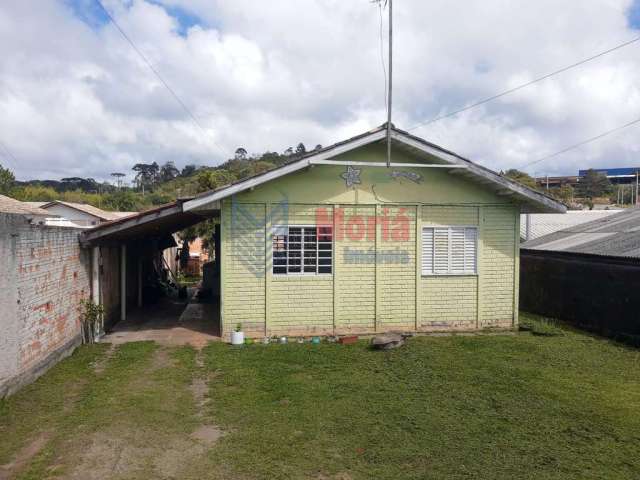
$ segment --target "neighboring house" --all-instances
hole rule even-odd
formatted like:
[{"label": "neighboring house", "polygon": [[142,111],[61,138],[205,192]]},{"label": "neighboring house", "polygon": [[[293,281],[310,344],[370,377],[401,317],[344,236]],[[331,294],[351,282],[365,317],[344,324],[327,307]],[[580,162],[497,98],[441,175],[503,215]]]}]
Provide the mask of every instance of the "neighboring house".
[{"label": "neighboring house", "polygon": [[41,204],[40,207],[54,215],[61,217],[77,226],[86,227],[91,227],[96,226],[104,222],[115,220],[136,214],[133,212],[118,212],[106,211],[96,207],[86,204],[77,203],[62,201],[53,201],[47,203]]},{"label": "neighboring house", "polygon": [[620,212],[620,209],[613,209],[609,210],[570,210],[563,214],[521,214],[520,229],[521,240],[525,241],[532,240],[551,233],[571,227],[597,220]]},{"label": "neighboring house", "polygon": [[561,230],[524,243],[521,252],[521,309],[565,320],[586,328],[607,334],[624,334],[640,335],[640,254],[640,209],[633,208],[597,220]]},{"label": "neighboring house", "polygon": [[220,229],[214,235],[220,251],[221,331],[226,338],[239,322],[248,336],[369,334],[386,331],[431,332],[514,328],[518,321],[518,301],[520,213],[558,213],[566,211],[561,203],[404,131],[392,128],[392,160],[386,164],[386,126],[382,126],[366,133],[310,153],[280,167],[208,193],[86,231],[82,236],[85,247],[121,245],[121,293],[124,319],[133,288],[127,287],[128,269],[145,270],[131,261],[155,240],[207,218],[220,218]]},{"label": "neighboring house", "polygon": [[32,223],[39,224],[44,224],[49,217],[55,216],[50,212],[28,202],[22,202],[0,194],[0,213],[5,213],[9,214],[22,215]]},{"label": "neighboring house", "polygon": [[[182,269],[182,272],[188,275],[197,276],[201,275],[203,264],[209,261],[209,256],[207,251],[203,246],[203,238],[198,237],[188,243],[189,249],[189,259],[185,268]],[[179,251],[177,255],[181,255]],[[181,248],[178,249],[180,252]]]}]

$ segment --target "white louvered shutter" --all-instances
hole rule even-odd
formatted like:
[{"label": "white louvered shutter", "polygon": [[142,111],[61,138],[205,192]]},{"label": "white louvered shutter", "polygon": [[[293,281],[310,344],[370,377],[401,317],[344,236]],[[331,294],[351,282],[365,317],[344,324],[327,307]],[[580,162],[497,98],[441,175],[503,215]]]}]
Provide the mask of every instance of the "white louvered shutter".
[{"label": "white louvered shutter", "polygon": [[477,228],[466,228],[465,231],[464,252],[465,260],[465,269],[464,269],[466,273],[476,273],[477,269]]},{"label": "white louvered shutter", "polygon": [[422,275],[452,275],[475,274],[477,270],[477,227],[431,227],[422,229]]},{"label": "white louvered shutter", "polygon": [[434,228],[422,228],[422,275],[432,275],[434,272],[433,268],[434,268]]},{"label": "white louvered shutter", "polygon": [[461,274],[465,272],[465,227],[452,227],[449,229],[450,241],[450,259],[449,274]]},{"label": "white louvered shutter", "polygon": [[448,228],[434,228],[434,274],[447,274],[449,271],[449,235]]}]

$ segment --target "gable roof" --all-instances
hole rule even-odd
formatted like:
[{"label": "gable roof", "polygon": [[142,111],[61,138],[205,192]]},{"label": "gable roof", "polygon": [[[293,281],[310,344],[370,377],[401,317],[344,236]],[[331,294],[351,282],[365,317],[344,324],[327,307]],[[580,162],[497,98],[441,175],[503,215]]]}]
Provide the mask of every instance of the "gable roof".
[{"label": "gable roof", "polygon": [[[430,160],[419,164],[390,164],[397,167],[429,166],[448,169],[450,173],[460,175],[482,184],[495,191],[498,195],[507,196],[515,202],[521,204],[522,213],[565,213],[566,206],[552,197],[507,178],[487,168],[474,163],[463,157],[400,129],[392,126],[391,137],[394,146],[417,154]],[[252,188],[280,177],[303,169],[315,164],[331,164],[331,158],[369,144],[385,140],[387,132],[386,124],[372,130],[324,148],[310,152],[290,162],[276,168],[200,195],[184,203],[184,212],[205,208],[208,204],[212,204],[230,196]],[[386,164],[363,163],[372,166],[385,166]],[[363,162],[353,162],[355,166]]]},{"label": "gable roof", "polygon": [[118,219],[136,214],[136,212],[118,212],[106,211],[94,206],[86,204],[55,200],[56,201],[48,202],[41,206],[44,210],[56,205],[62,205],[96,217],[102,220],[109,221]]},{"label": "gable roof", "polygon": [[572,227],[531,240],[521,245],[523,249],[569,252],[606,256],[629,257],[640,258],[640,208],[633,208],[604,218]]},{"label": "gable roof", "polygon": [[42,216],[46,217],[51,215],[48,211],[32,205],[27,202],[22,202],[0,194],[0,212],[4,213],[19,214],[31,216]]}]

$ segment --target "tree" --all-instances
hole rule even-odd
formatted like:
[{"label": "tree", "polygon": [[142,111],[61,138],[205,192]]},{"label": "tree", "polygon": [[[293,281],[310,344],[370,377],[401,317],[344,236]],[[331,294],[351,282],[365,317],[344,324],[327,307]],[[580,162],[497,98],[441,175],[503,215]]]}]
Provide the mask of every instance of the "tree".
[{"label": "tree", "polygon": [[160,169],[159,176],[161,181],[166,182],[170,181],[177,177],[180,172],[175,166],[174,161],[167,161]]},{"label": "tree", "polygon": [[123,177],[127,176],[123,173],[119,172],[113,172],[115,173],[111,173],[110,175],[115,178],[116,186],[118,189],[122,188],[123,178]]},{"label": "tree", "polygon": [[198,176],[198,193],[200,193],[216,189],[229,184],[235,181],[236,177],[228,171],[220,169],[221,170],[212,170],[201,172]]},{"label": "tree", "polygon": [[596,197],[600,197],[606,195],[611,191],[612,187],[611,183],[604,173],[589,169],[584,176],[580,178],[577,188],[579,196],[590,200]]},{"label": "tree", "polygon": [[235,154],[235,159],[241,160],[245,160],[246,159],[248,154],[246,149],[242,148],[244,147],[240,147],[236,149]]},{"label": "tree", "polygon": [[135,178],[138,188],[142,190],[143,196],[145,192],[145,187],[151,187],[156,184],[159,176],[159,167],[156,161],[151,164],[147,164],[139,163],[135,165],[132,169],[137,173]]},{"label": "tree", "polygon": [[193,164],[190,164],[185,166],[182,170],[180,174],[183,177],[188,177],[194,174],[197,170],[197,166]]},{"label": "tree", "polygon": [[141,208],[140,197],[130,190],[118,190],[118,191],[104,195],[103,200],[103,207],[109,210],[120,211],[136,211]]},{"label": "tree", "polygon": [[14,186],[15,182],[15,177],[12,171],[0,165],[0,194],[7,195],[11,191]]},{"label": "tree", "polygon": [[323,148],[321,144],[317,144],[314,149],[314,151],[317,151],[322,149]]},{"label": "tree", "polygon": [[557,195],[561,200],[568,203],[573,201],[574,193],[574,189],[571,185],[567,184],[561,186],[558,190]]},{"label": "tree", "polygon": [[295,150],[296,155],[304,155],[306,152],[306,148],[305,146],[301,141],[297,146]]},{"label": "tree", "polygon": [[519,170],[515,169],[508,169],[503,175],[508,178],[524,185],[533,189],[539,189],[535,179],[528,174]]}]

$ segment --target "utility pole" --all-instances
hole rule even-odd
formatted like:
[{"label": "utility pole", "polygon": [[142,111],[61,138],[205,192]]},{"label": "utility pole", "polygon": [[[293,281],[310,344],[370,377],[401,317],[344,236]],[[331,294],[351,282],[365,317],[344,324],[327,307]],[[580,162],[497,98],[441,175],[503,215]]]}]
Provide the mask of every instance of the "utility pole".
[{"label": "utility pole", "polygon": [[636,191],[635,204],[637,207],[638,203],[638,196],[639,178],[639,173],[637,169],[636,172]]},{"label": "utility pole", "polygon": [[388,0],[389,12],[389,64],[388,69],[389,73],[388,88],[387,124],[387,167],[390,168],[391,164],[391,139],[392,105],[392,81],[393,77],[392,73],[393,63],[393,19],[392,6],[393,0]]}]

